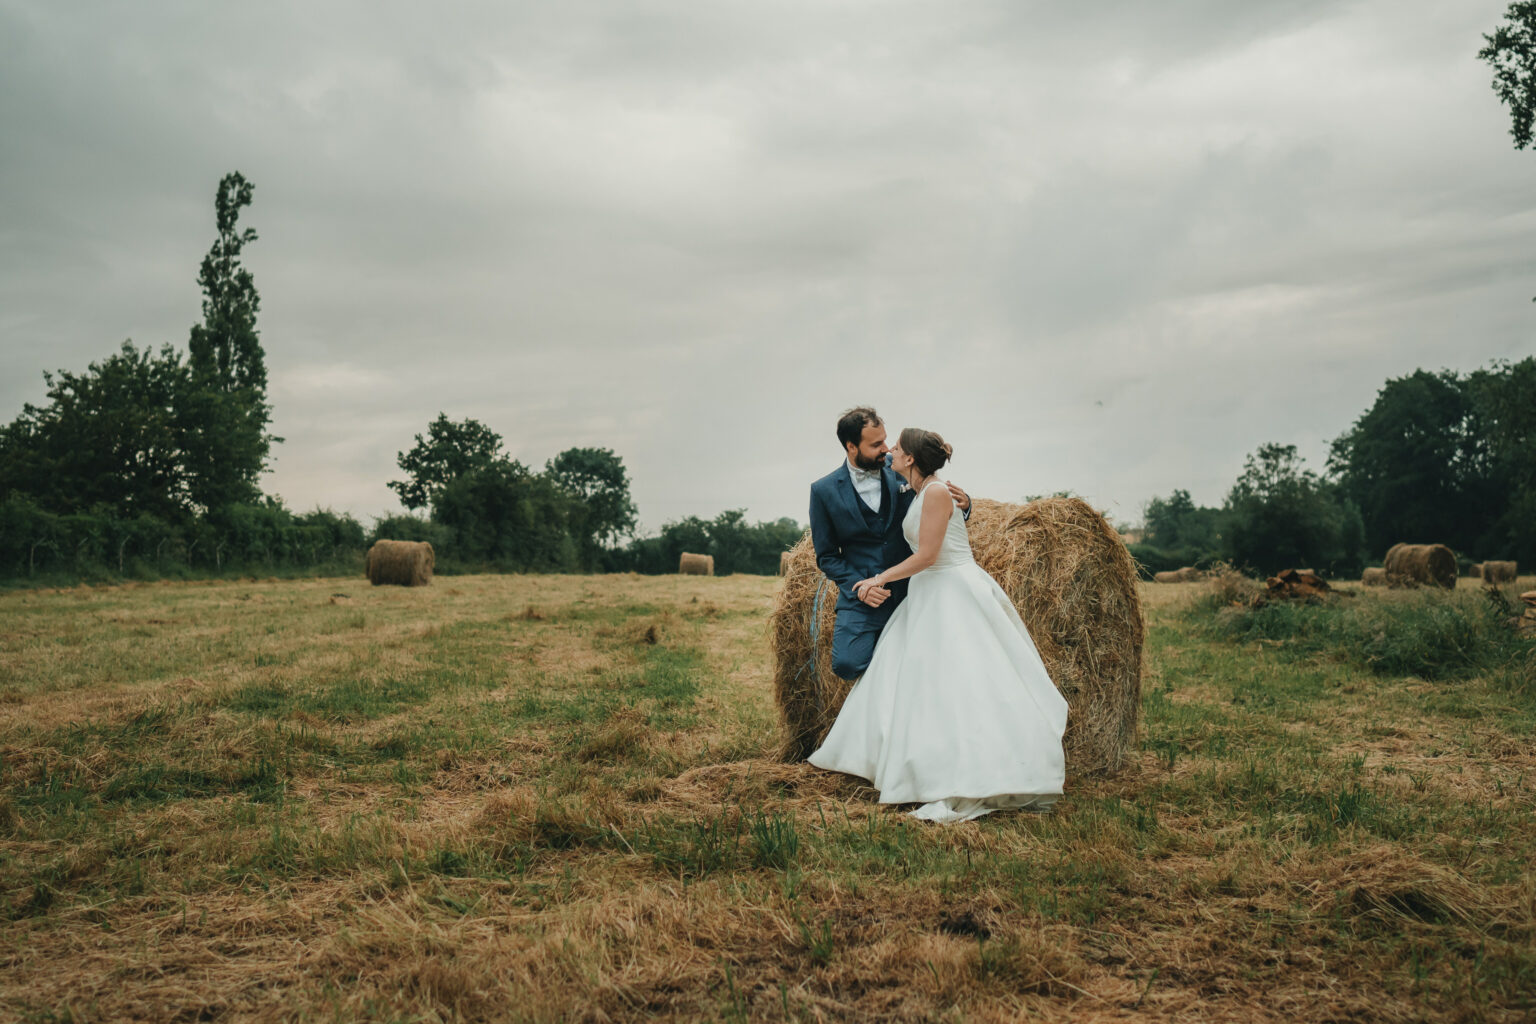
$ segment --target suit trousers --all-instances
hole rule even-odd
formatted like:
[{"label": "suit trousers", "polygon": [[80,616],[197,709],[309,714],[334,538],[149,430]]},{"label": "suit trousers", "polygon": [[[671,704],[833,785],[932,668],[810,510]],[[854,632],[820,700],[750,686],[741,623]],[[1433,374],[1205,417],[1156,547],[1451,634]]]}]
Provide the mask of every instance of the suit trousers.
[{"label": "suit trousers", "polygon": [[[880,634],[890,618],[891,609],[882,606],[880,610],[839,609],[835,621],[832,651],[832,668],[835,675],[846,680],[856,680],[867,669]],[[893,601],[887,601],[887,605],[895,606]]]}]

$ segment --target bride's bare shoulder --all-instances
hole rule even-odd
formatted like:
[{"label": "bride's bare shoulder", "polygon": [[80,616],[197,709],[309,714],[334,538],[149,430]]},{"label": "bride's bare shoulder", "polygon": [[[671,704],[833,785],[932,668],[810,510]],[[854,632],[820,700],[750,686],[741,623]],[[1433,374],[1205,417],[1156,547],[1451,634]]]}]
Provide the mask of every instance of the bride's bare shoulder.
[{"label": "bride's bare shoulder", "polygon": [[921,496],[925,507],[929,508],[954,507],[954,498],[942,481],[935,478],[924,486]]}]

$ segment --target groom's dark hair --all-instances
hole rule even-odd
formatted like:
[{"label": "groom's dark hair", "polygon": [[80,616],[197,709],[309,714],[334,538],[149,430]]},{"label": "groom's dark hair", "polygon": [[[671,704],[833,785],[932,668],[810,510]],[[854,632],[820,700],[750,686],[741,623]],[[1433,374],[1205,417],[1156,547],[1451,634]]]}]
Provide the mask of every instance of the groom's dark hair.
[{"label": "groom's dark hair", "polygon": [[866,426],[880,426],[883,422],[877,412],[871,407],[860,406],[850,409],[841,415],[837,423],[837,438],[843,446],[850,444],[856,447],[862,442],[862,432]]}]

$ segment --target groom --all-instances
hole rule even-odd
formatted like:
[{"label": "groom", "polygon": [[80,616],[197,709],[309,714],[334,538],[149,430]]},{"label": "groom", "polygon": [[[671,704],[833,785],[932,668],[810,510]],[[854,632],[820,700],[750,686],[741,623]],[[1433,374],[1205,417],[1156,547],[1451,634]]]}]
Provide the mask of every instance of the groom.
[{"label": "groom", "polygon": [[[877,639],[893,611],[906,594],[908,580],[894,581],[889,588],[871,587],[862,601],[854,594],[853,585],[903,561],[912,553],[902,533],[902,522],[914,496],[889,465],[887,437],[883,423],[873,408],[859,406],[843,414],[837,422],[837,436],[845,451],[846,462],[811,485],[810,526],[819,569],[838,585],[838,595],[831,664],[835,675],[852,681],[862,675],[869,664]],[[965,516],[970,517],[970,499],[960,488],[945,482]]]}]

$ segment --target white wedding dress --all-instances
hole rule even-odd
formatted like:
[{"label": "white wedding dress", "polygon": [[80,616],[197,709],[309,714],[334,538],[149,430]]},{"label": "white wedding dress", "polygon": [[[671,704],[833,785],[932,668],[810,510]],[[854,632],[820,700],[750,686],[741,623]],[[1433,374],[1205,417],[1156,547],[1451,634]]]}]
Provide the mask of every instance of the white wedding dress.
[{"label": "white wedding dress", "polygon": [[[865,674],[855,683],[824,742],[807,760],[815,766],[872,780],[882,803],[923,803],[912,816],[940,822],[965,821],[1002,808],[1047,808],[1061,795],[1064,781],[1063,738],[1068,706],[1053,684],[1026,627],[1005,592],[973,559],[963,517],[957,512],[949,519],[936,564],[910,578],[909,591],[883,630]],[[903,521],[904,536],[916,551],[924,501],[920,491]],[[922,490],[943,484],[931,477]]]}]

